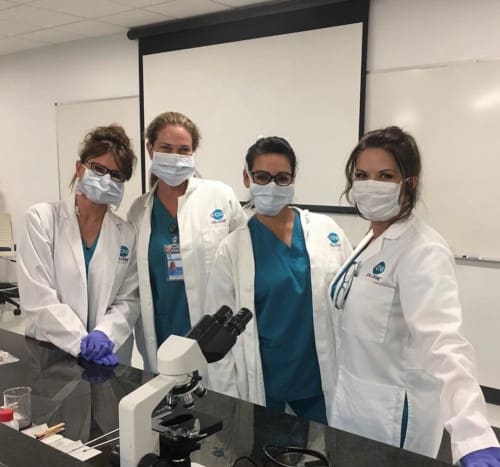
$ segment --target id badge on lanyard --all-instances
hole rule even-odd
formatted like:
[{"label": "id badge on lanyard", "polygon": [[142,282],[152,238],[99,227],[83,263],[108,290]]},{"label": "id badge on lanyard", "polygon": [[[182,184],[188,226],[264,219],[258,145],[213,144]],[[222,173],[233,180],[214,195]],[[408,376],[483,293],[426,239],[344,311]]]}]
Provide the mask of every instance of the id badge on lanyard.
[{"label": "id badge on lanyard", "polygon": [[168,281],[176,281],[184,279],[183,270],[183,263],[180,252],[180,247],[177,235],[172,235],[172,243],[164,246],[164,252],[165,264],[167,272],[166,276]]}]

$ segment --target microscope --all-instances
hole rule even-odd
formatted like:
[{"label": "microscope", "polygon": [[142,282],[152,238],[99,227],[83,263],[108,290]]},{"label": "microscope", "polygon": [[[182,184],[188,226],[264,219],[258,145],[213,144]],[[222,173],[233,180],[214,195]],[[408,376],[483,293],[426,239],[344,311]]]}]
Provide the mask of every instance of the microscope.
[{"label": "microscope", "polygon": [[[146,467],[175,465],[181,467],[190,467],[189,453],[199,448],[199,441],[222,428],[222,422],[212,417],[192,411],[179,411],[175,408],[180,401],[186,410],[193,407],[192,395],[203,396],[206,391],[202,385],[199,373],[206,370],[207,364],[221,360],[235,344],[238,335],[241,334],[252,317],[252,313],[243,307],[235,316],[229,307],[223,306],[213,315],[205,315],[185,337],[171,335],[158,349],[158,369],[159,375],[123,398],[119,402],[120,467]],[[164,399],[167,414],[153,416],[153,412]]]}]

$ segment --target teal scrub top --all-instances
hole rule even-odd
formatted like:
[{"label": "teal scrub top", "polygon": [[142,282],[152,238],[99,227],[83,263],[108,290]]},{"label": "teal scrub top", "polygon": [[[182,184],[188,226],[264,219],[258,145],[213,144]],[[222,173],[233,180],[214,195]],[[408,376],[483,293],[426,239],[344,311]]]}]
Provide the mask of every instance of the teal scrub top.
[{"label": "teal scrub top", "polygon": [[322,395],[321,377],[316,350],[313,323],[312,293],[310,263],[299,214],[294,210],[295,215],[291,246],[287,246],[254,216],[248,223],[252,241],[255,266],[255,307],[265,388],[267,398],[287,402],[305,399]]},{"label": "teal scrub top", "polygon": [[173,217],[163,205],[155,193],[151,216],[151,230],[148,253],[150,278],[153,300],[156,336],[159,347],[171,334],[184,336],[191,328],[187,299],[184,280],[169,280],[168,268],[169,262],[164,248],[168,245],[176,244],[180,242],[177,219]]},{"label": "teal scrub top", "polygon": [[87,279],[88,277],[88,273],[89,265],[95,251],[98,241],[100,233],[100,231],[93,243],[90,247],[87,247],[83,239],[82,240],[82,244],[84,257]]}]

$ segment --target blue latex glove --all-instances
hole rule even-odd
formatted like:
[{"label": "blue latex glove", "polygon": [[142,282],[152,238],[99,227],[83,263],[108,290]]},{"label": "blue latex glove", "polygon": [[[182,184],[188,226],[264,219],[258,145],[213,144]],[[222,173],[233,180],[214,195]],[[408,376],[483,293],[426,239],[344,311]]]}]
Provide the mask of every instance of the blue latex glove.
[{"label": "blue latex glove", "polygon": [[96,359],[99,359],[112,352],[114,345],[112,341],[102,332],[95,329],[82,339],[80,348],[82,357],[90,361],[96,361]]},{"label": "blue latex glove", "polygon": [[114,353],[110,353],[98,359],[95,359],[94,362],[95,363],[99,365],[108,366],[115,366],[119,364],[119,361],[117,357]]},{"label": "blue latex glove", "polygon": [[481,450],[474,451],[461,458],[460,463],[462,467],[500,467],[500,447],[489,447],[491,448],[479,449]]}]

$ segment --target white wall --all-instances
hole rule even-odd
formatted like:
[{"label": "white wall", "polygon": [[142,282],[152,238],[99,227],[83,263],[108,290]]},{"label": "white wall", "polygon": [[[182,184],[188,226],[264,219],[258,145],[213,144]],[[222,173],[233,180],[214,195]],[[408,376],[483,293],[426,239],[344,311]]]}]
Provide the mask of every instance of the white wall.
[{"label": "white wall", "polygon": [[[56,200],[58,196],[56,136],[54,102],[59,102],[114,97],[138,94],[137,43],[129,41],[124,35],[86,40],[0,57],[0,137],[2,142],[0,180],[0,210],[10,211],[14,216],[14,224],[18,227],[22,212],[30,205],[41,200]],[[406,67],[411,68],[461,61],[485,59],[500,60],[500,1],[493,0],[372,0],[368,52],[368,72]],[[480,380],[482,384],[500,387],[500,372],[496,361],[500,351],[496,330],[500,329],[499,291],[500,269],[458,264],[457,270],[464,308],[465,333],[475,345],[478,354]],[[337,221],[346,225],[346,231],[360,231],[354,224],[358,221],[342,215]]]},{"label": "white wall", "polygon": [[0,209],[5,209],[13,214],[16,228],[23,211],[33,203],[43,200],[58,200],[57,155],[55,113],[55,103],[113,97],[138,94],[137,43],[121,35],[73,42],[0,57],[0,139],[2,143],[2,169],[0,173],[0,191],[2,195]]},{"label": "white wall", "polygon": [[[12,213],[15,232],[20,228],[23,211],[36,202],[57,200],[59,196],[55,112],[55,103],[134,95],[139,93],[138,74],[137,42],[128,40],[124,34],[77,41],[28,51],[0,57],[0,138],[2,142],[0,180],[0,210]],[[0,273],[2,278],[12,279],[13,269],[5,270],[6,264],[0,262]]]},{"label": "white wall", "polygon": [[434,66],[438,64],[474,60],[500,60],[500,1],[493,0],[371,0],[369,33],[368,38],[368,60],[367,67],[369,72],[398,68],[414,68],[420,66]]}]

